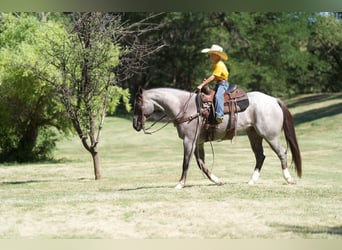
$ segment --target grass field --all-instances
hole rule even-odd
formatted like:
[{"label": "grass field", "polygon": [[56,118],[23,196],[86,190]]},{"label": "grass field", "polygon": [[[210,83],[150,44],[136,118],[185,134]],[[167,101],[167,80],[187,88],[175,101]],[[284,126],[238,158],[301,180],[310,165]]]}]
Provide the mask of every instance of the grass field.
[{"label": "grass field", "polygon": [[259,182],[252,187],[247,184],[254,167],[254,158],[246,135],[239,135],[234,141],[214,142],[213,146],[215,154],[214,161],[209,143],[206,147],[208,167],[219,177],[226,181],[224,186],[213,185],[201,173],[193,160],[191,164],[186,188],[180,191],[174,190],[181,173],[182,151],[182,142],[178,139],[175,128],[171,125],[151,136],[135,132],[132,127],[131,120],[120,118],[107,118],[101,142],[102,179],[95,182],[90,155],[82,147],[78,138],[65,138],[59,143],[55,154],[56,162],[24,165],[8,165],[0,166],[0,238],[5,239],[32,238],[36,239],[57,238],[108,238],[112,239],[191,238],[239,239],[268,238],[276,239],[329,238],[342,239],[342,152],[342,95],[323,95],[303,96],[286,101],[295,118],[297,134],[303,160],[303,179],[297,179],[297,185],[285,185],[281,172],[280,162],[266,144],[266,158]]}]

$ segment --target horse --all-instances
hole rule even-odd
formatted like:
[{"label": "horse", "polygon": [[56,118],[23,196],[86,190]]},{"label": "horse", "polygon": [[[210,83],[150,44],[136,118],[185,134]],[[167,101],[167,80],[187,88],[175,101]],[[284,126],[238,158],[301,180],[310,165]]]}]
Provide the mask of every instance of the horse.
[{"label": "horse", "polygon": [[[133,119],[133,128],[138,132],[142,130],[146,133],[149,133],[145,127],[145,121],[156,111],[162,111],[176,126],[179,138],[183,140],[183,146],[184,152],[181,177],[175,188],[180,190],[185,186],[189,165],[193,154],[194,154],[199,168],[209,180],[218,185],[224,185],[223,181],[212,173],[205,165],[205,158],[204,143],[210,140],[223,140],[226,136],[229,119],[229,114],[225,115],[222,123],[218,124],[210,139],[207,135],[208,131],[204,126],[204,119],[201,113],[201,99],[198,93],[171,88],[154,88],[147,90],[140,87],[135,97]],[[238,113],[238,119],[236,119],[236,131],[246,131],[253,151],[255,156],[255,165],[254,170],[248,184],[253,185],[258,181],[261,169],[265,159],[264,151],[262,143],[264,138],[279,158],[281,165],[283,177],[288,184],[296,184],[288,169],[287,160],[287,152],[281,142],[280,137],[283,130],[287,144],[290,148],[293,161],[298,178],[302,177],[302,165],[301,156],[295,131],[293,116],[283,102],[279,99],[261,92],[260,91],[246,92],[249,100],[249,106],[245,111]]]}]

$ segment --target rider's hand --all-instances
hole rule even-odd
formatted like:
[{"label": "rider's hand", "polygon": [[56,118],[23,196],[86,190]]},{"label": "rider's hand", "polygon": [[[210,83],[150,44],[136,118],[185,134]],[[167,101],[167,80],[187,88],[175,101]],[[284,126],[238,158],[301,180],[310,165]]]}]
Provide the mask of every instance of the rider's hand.
[{"label": "rider's hand", "polygon": [[202,88],[202,86],[200,85],[198,86],[197,86],[195,91],[196,93],[200,93]]}]

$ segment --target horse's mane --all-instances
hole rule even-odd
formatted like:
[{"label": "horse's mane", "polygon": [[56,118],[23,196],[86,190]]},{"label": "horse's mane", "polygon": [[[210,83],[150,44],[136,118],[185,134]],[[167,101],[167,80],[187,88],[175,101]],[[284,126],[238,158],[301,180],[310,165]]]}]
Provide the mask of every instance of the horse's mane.
[{"label": "horse's mane", "polygon": [[150,93],[152,95],[155,97],[158,96],[163,99],[166,98],[172,98],[172,99],[176,98],[182,100],[189,99],[192,93],[188,91],[182,90],[181,89],[162,87],[164,88],[152,88],[144,91],[149,97]]},{"label": "horse's mane", "polygon": [[190,92],[185,90],[174,88],[163,87],[159,88],[152,88],[145,91],[152,92],[160,92],[168,94],[183,94],[181,95],[185,94],[189,95],[190,93]]}]

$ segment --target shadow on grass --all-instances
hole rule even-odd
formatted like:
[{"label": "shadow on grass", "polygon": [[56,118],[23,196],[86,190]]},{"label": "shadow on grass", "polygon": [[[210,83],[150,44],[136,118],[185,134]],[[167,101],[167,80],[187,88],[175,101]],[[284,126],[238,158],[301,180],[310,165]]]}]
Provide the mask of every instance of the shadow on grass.
[{"label": "shadow on grass", "polygon": [[276,228],[281,231],[286,232],[292,232],[298,234],[322,234],[337,235],[342,236],[342,225],[338,226],[331,227],[327,226],[303,226],[293,225],[283,224],[273,223],[269,226]]},{"label": "shadow on grass", "polygon": [[313,95],[305,97],[303,97],[287,105],[289,109],[297,106],[323,102],[329,100],[342,99],[342,94],[336,94],[326,93],[322,93],[324,94]]},{"label": "shadow on grass", "polygon": [[46,180],[25,180],[23,181],[10,181],[0,182],[0,185],[21,185],[25,184],[38,183],[49,182]]},{"label": "shadow on grass", "polygon": [[96,181],[92,178],[89,178],[82,177],[78,178],[75,178],[77,179],[71,178],[66,180],[60,179],[55,179],[37,180],[20,180],[6,181],[0,182],[0,185],[4,185],[2,186],[9,185],[21,185],[37,183],[49,183],[56,182],[58,183],[68,181],[72,182],[79,181]]},{"label": "shadow on grass", "polygon": [[[145,186],[130,188],[125,188],[119,189],[117,190],[123,192],[128,191],[147,190],[152,189],[175,189],[175,186],[177,185],[165,185],[163,186]],[[184,186],[184,189],[191,188],[202,187],[213,186],[217,186],[219,185],[208,183],[210,184],[198,184],[188,185]]]},{"label": "shadow on grass", "polygon": [[342,113],[342,103],[338,103],[332,105],[316,109],[314,109],[300,113],[294,115],[295,124],[297,125],[305,122],[309,122],[322,118],[336,115]]},{"label": "shadow on grass", "polygon": [[63,158],[55,159],[57,158],[52,158],[43,160],[29,161],[25,161],[19,162],[15,160],[11,161],[1,161],[0,163],[0,167],[3,166],[17,166],[17,167],[21,166],[26,167],[28,163],[29,164],[32,165],[51,164],[51,165],[56,164],[68,163],[79,162],[78,160],[70,159],[69,159],[65,157],[61,157]]},{"label": "shadow on grass", "polygon": [[[333,105],[323,107],[321,108],[313,109],[300,113],[295,114],[294,116],[295,124],[297,125],[302,123],[314,121],[314,120],[322,118],[336,115],[342,113],[342,101],[341,103],[331,104]],[[287,105],[289,109],[299,106],[305,105],[309,105],[315,103],[323,103],[329,100],[342,100],[342,94],[341,94],[322,93],[324,94],[310,95],[312,96],[303,97]]]}]

